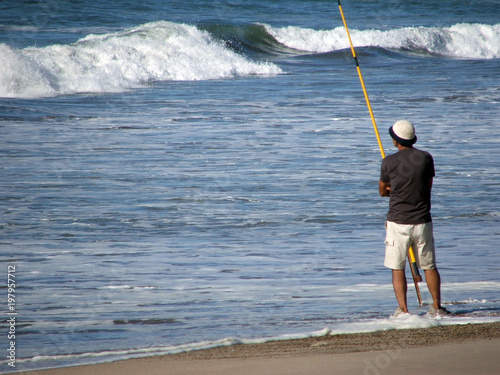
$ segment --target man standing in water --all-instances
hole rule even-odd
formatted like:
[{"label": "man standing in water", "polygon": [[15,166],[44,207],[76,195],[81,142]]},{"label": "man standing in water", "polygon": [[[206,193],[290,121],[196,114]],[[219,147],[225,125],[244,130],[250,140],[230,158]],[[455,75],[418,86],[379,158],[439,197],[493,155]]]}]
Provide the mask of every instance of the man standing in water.
[{"label": "man standing in water", "polygon": [[406,256],[411,245],[414,249],[417,265],[425,271],[425,277],[427,285],[433,299],[433,304],[429,310],[429,315],[444,315],[449,313],[441,304],[440,288],[441,284],[440,275],[436,267],[432,220],[430,211],[431,207],[431,192],[433,180],[435,174],[433,157],[427,152],[416,149],[412,146],[417,140],[414,127],[409,121],[399,119],[388,131],[398,152],[383,159],[379,184],[379,191],[381,196],[390,197],[386,226],[386,249],[384,265],[392,270],[392,277],[394,290],[399,306],[396,310],[394,317],[408,312],[407,303],[407,282],[405,272]]}]

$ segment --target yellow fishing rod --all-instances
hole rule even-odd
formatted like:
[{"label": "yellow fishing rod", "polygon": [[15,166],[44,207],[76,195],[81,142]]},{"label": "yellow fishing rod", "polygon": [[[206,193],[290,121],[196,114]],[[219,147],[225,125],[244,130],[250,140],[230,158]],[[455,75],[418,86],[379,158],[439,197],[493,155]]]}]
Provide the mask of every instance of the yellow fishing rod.
[{"label": "yellow fishing rod", "polygon": [[[383,159],[385,158],[385,154],[384,150],[379,133],[373,113],[368,94],[365,86],[359,63],[346,21],[343,11],[342,7],[341,0],[338,0],[339,8],[343,23],[346,31],[350,46],[353,57],[355,61],[358,74],[360,81],[364,94],[366,102],[374,128],[381,154]],[[412,247],[410,247],[408,253],[408,257],[416,291],[419,303],[419,305],[422,305],[422,300],[418,284],[418,282],[422,281],[422,278],[419,273],[414,254]]]}]

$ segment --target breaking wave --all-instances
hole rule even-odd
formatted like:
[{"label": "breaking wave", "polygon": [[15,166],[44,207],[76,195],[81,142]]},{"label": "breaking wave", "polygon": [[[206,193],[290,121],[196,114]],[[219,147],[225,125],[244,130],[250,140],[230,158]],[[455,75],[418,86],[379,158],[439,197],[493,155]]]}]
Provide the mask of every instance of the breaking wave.
[{"label": "breaking wave", "polygon": [[[462,23],[447,27],[408,27],[384,31],[376,30],[349,30],[355,47],[379,47],[388,49],[405,50],[418,53],[439,55],[453,58],[476,59],[491,59],[500,58],[500,24],[492,25]],[[269,34],[285,46],[298,50],[311,53],[324,53],[349,48],[349,44],[343,26],[330,30],[316,30],[292,26],[277,28],[267,25],[263,25]]]},{"label": "breaking wave", "polygon": [[0,96],[30,98],[80,93],[120,92],[140,85],[147,82],[175,80],[204,80],[256,75],[273,75],[281,73],[281,69],[272,63],[252,61],[234,51],[205,31],[190,25],[159,21],[119,32],[100,35],[90,35],[72,44],[66,45],[53,45],[42,48],[27,48],[20,50],[14,49],[5,44],[0,44],[0,62],[2,66],[0,73]]},{"label": "breaking wave", "polygon": [[[40,48],[33,47],[18,49],[0,43],[0,97],[32,98],[83,93],[121,92],[149,82],[162,81],[189,81],[219,79],[258,75],[263,76],[273,76],[284,72],[277,64],[269,61],[285,55],[318,54],[339,51],[350,47],[344,30],[341,26],[330,30],[317,30],[293,26],[279,28],[264,24],[237,26],[214,25],[202,27],[163,21],[158,21],[117,32],[98,35],[92,34],[71,44],[58,44]],[[388,30],[351,30],[351,36],[355,47],[373,47],[411,52],[423,55],[436,55],[449,58],[470,59],[500,59],[500,24],[492,25],[462,23],[447,27],[410,27]]]}]

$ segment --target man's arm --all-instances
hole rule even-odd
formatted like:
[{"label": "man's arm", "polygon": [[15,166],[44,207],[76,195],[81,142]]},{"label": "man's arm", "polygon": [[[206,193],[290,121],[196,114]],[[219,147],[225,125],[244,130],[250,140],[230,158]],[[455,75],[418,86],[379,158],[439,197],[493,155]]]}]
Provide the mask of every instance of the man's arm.
[{"label": "man's arm", "polygon": [[389,197],[391,191],[390,182],[385,182],[379,181],[379,192],[382,197]]}]

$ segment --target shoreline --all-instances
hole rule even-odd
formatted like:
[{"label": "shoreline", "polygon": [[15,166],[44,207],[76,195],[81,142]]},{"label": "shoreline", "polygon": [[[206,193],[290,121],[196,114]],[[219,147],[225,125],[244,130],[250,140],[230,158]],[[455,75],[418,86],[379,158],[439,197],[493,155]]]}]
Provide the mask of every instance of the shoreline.
[{"label": "shoreline", "polygon": [[[13,373],[31,375],[78,375],[89,374],[96,375],[145,374],[149,375],[164,374],[172,375],[183,374],[216,374],[220,375],[231,374],[243,375],[248,373],[279,374],[328,374],[322,370],[313,370],[318,366],[322,368],[325,363],[336,362],[336,373],[356,373],[356,368],[362,369],[361,373],[381,374],[382,367],[385,374],[400,371],[403,364],[407,370],[414,361],[414,366],[424,366],[427,372],[426,358],[438,355],[440,359],[433,366],[441,372],[447,369],[452,370],[449,366],[459,366],[453,369],[454,373],[481,374],[497,373],[500,363],[500,322],[491,323],[448,325],[426,328],[389,330],[364,333],[342,334],[297,339],[272,341],[256,344],[242,344],[167,355],[160,355],[102,363],[40,370],[33,370]],[[277,366],[273,371],[266,372],[269,366]],[[304,371],[300,372],[301,364],[306,364]],[[343,371],[341,366],[348,366]]]}]

